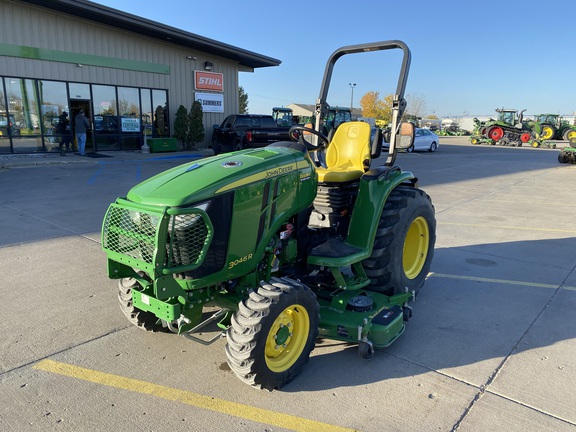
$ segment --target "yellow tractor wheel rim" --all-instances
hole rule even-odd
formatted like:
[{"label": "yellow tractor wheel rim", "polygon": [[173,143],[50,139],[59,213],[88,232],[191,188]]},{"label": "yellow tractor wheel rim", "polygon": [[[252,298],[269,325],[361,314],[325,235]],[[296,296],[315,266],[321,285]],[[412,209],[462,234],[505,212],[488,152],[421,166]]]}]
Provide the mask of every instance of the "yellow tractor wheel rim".
[{"label": "yellow tractor wheel rim", "polygon": [[298,359],[302,353],[306,344],[310,330],[310,319],[307,310],[301,305],[295,304],[286,308],[278,316],[272,325],[267,337],[265,351],[266,364],[271,371],[279,373],[288,370]]},{"label": "yellow tractor wheel rim", "polygon": [[414,279],[419,275],[423,268],[427,257],[430,239],[429,227],[425,218],[421,216],[414,219],[409,228],[405,239],[403,251],[403,266],[407,279]]},{"label": "yellow tractor wheel rim", "polygon": [[569,132],[568,131],[567,136],[568,140],[572,140],[572,139],[576,138],[576,130],[573,130]]},{"label": "yellow tractor wheel rim", "polygon": [[542,129],[541,139],[543,140],[547,140],[552,138],[553,134],[553,129],[547,126],[544,126]]}]

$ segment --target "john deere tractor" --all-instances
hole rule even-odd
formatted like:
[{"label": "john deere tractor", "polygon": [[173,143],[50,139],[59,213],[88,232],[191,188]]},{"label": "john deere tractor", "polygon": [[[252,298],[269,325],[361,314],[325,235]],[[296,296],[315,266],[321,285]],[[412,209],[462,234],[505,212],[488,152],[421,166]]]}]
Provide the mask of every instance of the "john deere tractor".
[{"label": "john deere tractor", "polygon": [[[226,153],[178,166],[142,182],[109,206],[103,222],[102,247],[106,254],[108,277],[118,280],[118,296],[121,309],[132,324],[148,331],[171,331],[206,345],[225,337],[227,361],[232,371],[243,381],[258,388],[272,390],[292,381],[306,364],[319,336],[358,345],[360,357],[370,358],[376,350],[390,346],[403,332],[412,312],[409,303],[423,285],[433,257],[436,226],[434,208],[428,195],[418,187],[415,175],[394,165],[397,149],[411,146],[415,132],[411,123],[399,123],[406,106],[404,95],[411,57],[408,47],[401,40],[346,46],[335,51],[328,60],[316,108],[319,115],[314,129],[296,125],[291,130],[292,141],[274,143],[267,147]],[[371,167],[371,161],[380,156],[382,140],[378,130],[373,140],[368,122],[348,122],[341,125],[330,140],[320,132],[327,108],[326,98],[335,62],[344,55],[399,49],[403,54],[393,106],[392,136],[385,164]],[[315,162],[311,154],[324,152],[323,163]],[[210,327],[217,328],[216,335],[207,337],[203,332]]]},{"label": "john deere tractor", "polygon": [[563,117],[557,114],[539,114],[535,116],[534,121],[539,124],[541,129],[540,136],[540,141],[553,140],[560,140],[569,141],[574,138],[576,138],[576,126],[572,126],[568,121],[563,120]]}]

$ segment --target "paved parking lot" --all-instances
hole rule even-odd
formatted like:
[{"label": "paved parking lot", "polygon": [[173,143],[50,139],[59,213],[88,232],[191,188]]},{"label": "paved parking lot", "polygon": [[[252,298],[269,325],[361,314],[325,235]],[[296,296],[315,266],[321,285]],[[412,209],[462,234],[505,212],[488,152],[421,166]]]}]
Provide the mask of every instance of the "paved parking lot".
[{"label": "paved parking lot", "polygon": [[107,158],[23,158],[16,164],[0,159],[0,297],[2,301],[0,351],[0,431],[50,430],[65,431],[139,430],[144,431],[322,431],[345,430],[378,431],[576,431],[576,338],[576,280],[575,269],[576,230],[570,222],[576,219],[576,166],[557,163],[558,150],[545,149],[471,146],[465,138],[442,138],[438,152],[400,154],[396,163],[419,176],[421,186],[433,198],[438,224],[436,249],[430,276],[414,306],[414,316],[402,338],[367,361],[358,357],[356,347],[321,339],[301,375],[279,392],[256,391],[241,383],[226,366],[223,340],[205,347],[171,334],[148,334],[129,325],[117,306],[115,282],[106,278],[105,259],[99,244],[100,227],[107,205],[137,182],[201,154],[154,155],[114,154]]}]

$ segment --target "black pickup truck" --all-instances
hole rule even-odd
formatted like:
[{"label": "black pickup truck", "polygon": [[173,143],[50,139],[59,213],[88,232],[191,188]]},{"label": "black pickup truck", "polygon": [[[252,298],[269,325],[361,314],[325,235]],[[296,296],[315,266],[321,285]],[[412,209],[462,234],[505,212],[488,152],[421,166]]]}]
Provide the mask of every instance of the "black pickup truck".
[{"label": "black pickup truck", "polygon": [[220,125],[213,125],[212,145],[215,155],[224,152],[240,150],[246,148],[251,148],[262,147],[274,142],[281,141],[291,141],[288,132],[291,127],[284,127],[278,126],[271,115],[241,114],[229,115]]}]

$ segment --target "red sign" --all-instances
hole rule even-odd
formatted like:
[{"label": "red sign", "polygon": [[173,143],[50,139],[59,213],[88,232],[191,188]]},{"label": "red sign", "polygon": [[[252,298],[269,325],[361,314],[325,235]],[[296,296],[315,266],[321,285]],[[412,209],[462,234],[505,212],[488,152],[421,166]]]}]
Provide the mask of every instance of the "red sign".
[{"label": "red sign", "polygon": [[221,73],[206,72],[200,71],[194,71],[195,77],[195,90],[202,90],[223,91],[223,74]]}]

